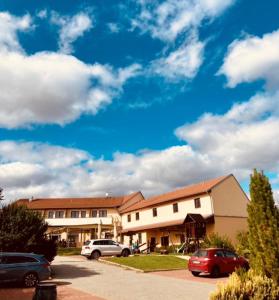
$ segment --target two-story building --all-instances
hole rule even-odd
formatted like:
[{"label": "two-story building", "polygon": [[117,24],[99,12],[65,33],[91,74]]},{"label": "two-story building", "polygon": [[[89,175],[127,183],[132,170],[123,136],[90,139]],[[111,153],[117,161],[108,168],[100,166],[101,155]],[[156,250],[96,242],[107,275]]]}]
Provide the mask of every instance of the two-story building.
[{"label": "two-story building", "polygon": [[140,244],[144,243],[148,243],[152,245],[166,246],[172,244],[179,244],[184,243],[187,238],[202,237],[213,232],[228,236],[234,243],[236,240],[236,235],[238,231],[247,229],[247,210],[248,198],[233,175],[228,175],[189,186],[147,199],[141,199],[136,203],[126,208],[118,208],[121,214],[122,234],[126,243],[130,240],[138,240]]},{"label": "two-story building", "polygon": [[66,198],[22,199],[17,201],[18,204],[25,204],[29,208],[41,213],[49,225],[48,234],[53,238],[67,241],[67,244],[79,246],[87,239],[109,237],[127,244],[134,242],[141,244],[145,243],[151,246],[163,246],[180,244],[191,238],[201,238],[213,232],[227,236],[234,242],[237,232],[247,228],[247,213],[246,208],[249,200],[233,175],[228,175],[199,183],[146,199],[139,191],[129,195],[114,197],[82,198]]}]

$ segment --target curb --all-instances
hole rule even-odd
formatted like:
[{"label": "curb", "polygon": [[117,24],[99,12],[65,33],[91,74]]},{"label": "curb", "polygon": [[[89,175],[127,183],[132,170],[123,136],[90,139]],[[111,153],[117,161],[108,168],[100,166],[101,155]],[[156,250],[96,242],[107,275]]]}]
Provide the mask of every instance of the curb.
[{"label": "curb", "polygon": [[113,262],[103,259],[99,259],[98,261],[106,264],[115,266],[120,267],[127,270],[132,270],[141,273],[161,272],[164,271],[172,271],[183,270],[185,269],[186,271],[186,268],[182,268],[166,269],[157,269],[143,270],[132,267],[117,263]]}]

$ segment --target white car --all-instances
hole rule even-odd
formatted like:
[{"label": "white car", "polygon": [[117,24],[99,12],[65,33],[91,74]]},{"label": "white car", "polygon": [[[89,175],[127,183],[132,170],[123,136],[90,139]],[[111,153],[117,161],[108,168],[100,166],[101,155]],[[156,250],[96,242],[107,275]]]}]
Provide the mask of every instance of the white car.
[{"label": "white car", "polygon": [[118,243],[112,240],[108,239],[98,239],[94,240],[90,240],[86,241],[82,247],[81,254],[89,259],[97,259],[101,256],[122,256],[126,257],[130,255],[131,253],[129,247]]}]

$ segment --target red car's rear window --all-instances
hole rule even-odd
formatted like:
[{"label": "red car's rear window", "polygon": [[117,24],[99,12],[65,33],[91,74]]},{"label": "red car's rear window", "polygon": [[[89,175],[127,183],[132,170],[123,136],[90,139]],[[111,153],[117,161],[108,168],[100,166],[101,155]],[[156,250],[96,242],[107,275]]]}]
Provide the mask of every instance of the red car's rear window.
[{"label": "red car's rear window", "polygon": [[197,250],[193,255],[193,256],[200,257],[208,257],[208,251],[204,250]]}]

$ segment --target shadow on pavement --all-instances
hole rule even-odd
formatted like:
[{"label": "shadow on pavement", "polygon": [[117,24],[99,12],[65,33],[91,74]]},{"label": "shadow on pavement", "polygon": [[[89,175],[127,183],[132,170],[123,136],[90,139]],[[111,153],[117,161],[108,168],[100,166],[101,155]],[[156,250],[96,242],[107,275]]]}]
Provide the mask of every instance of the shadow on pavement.
[{"label": "shadow on pavement", "polygon": [[94,271],[87,268],[77,266],[73,265],[64,264],[61,264],[57,265],[53,265],[52,267],[54,275],[53,273],[53,275],[54,279],[70,279],[75,278],[86,277],[94,275],[99,275],[100,273]]}]

